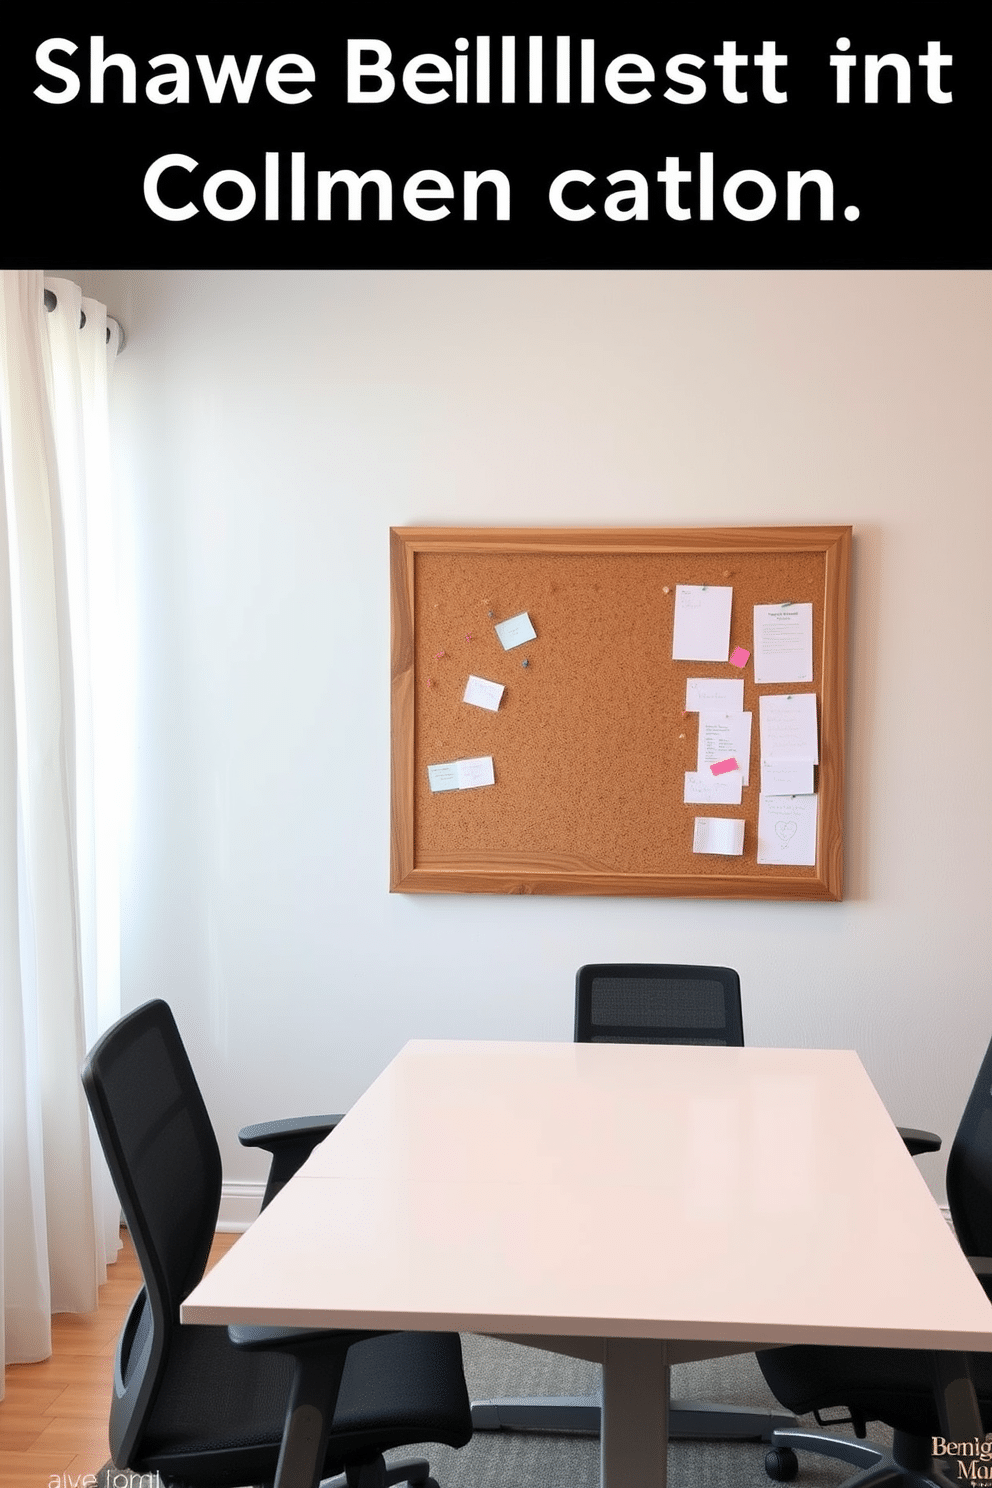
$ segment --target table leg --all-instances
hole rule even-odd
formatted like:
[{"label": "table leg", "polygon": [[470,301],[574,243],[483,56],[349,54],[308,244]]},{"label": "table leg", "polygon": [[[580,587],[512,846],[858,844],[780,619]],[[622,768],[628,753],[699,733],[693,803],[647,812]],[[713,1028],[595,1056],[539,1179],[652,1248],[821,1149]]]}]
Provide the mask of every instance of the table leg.
[{"label": "table leg", "polygon": [[670,1370],[666,1360],[666,1346],[663,1341],[635,1339],[608,1339],[604,1351],[601,1444],[601,1488],[665,1488],[667,1469]]}]

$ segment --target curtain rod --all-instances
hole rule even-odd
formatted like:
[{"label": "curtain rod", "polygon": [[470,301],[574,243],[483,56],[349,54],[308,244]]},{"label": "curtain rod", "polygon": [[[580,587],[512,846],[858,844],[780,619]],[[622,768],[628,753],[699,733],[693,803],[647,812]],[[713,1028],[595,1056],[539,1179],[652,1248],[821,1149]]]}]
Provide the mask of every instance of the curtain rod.
[{"label": "curtain rod", "polygon": [[[44,304],[47,311],[51,313],[56,307],[58,302],[56,294],[50,289],[46,287],[44,291]],[[125,334],[118,320],[108,316],[117,327],[119,335],[117,351],[118,355],[125,345]],[[85,311],[81,309],[79,330],[84,327],[86,323]],[[111,333],[108,325],[106,333],[106,341],[109,345]]]}]

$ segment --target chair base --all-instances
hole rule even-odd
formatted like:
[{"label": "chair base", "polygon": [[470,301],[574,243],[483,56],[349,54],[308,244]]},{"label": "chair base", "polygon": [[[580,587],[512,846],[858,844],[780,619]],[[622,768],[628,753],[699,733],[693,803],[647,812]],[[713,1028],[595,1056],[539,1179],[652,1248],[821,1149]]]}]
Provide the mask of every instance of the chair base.
[{"label": "chair base", "polygon": [[[547,1432],[567,1432],[600,1435],[601,1403],[598,1395],[507,1398],[473,1402],[471,1408],[473,1429],[478,1430],[523,1430]],[[669,1407],[669,1439],[721,1439],[771,1442],[774,1432],[797,1427],[796,1418],[785,1413],[701,1402],[672,1401]]]},{"label": "chair base", "polygon": [[900,1488],[960,1488],[960,1484],[936,1464],[929,1453],[929,1440],[895,1431],[892,1450],[873,1444],[800,1429],[776,1429],[771,1437],[772,1447],[766,1458],[766,1471],[775,1481],[791,1481],[799,1469],[793,1452],[806,1451],[846,1462],[861,1470],[843,1483],[842,1488],[884,1488],[884,1484]]},{"label": "chair base", "polygon": [[436,1482],[430,1475],[429,1463],[425,1458],[407,1459],[386,1465],[383,1456],[379,1455],[370,1461],[352,1466],[344,1473],[321,1481],[319,1488],[394,1488],[397,1484],[408,1483],[413,1488],[439,1488]]}]

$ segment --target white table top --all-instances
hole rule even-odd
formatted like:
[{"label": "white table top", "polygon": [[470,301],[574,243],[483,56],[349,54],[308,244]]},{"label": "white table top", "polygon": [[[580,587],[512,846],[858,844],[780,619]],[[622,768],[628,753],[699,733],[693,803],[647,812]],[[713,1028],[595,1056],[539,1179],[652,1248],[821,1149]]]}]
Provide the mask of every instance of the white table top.
[{"label": "white table top", "polygon": [[297,1175],[182,1305],[185,1322],[422,1328],[516,1334],[766,1343],[809,1341],[992,1351],[992,1310],[856,1055],[851,1051],[415,1040],[406,1046]]}]

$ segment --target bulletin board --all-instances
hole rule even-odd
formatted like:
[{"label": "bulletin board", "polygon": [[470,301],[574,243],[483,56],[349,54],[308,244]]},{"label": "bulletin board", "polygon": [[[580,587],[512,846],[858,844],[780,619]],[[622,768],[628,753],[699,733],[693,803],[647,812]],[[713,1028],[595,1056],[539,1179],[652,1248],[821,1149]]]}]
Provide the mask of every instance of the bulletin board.
[{"label": "bulletin board", "polygon": [[[391,529],[392,705],[391,890],[401,892],[559,894],[822,900],[842,899],[844,736],[851,529],[847,526],[689,529],[522,529],[400,528]],[[815,780],[815,863],[758,862],[757,835],[760,790],[759,697],[814,691],[819,741]],[[685,711],[688,678],[742,678],[744,706],[753,716],[750,774],[739,805],[690,805],[683,800],[685,771],[696,771],[699,714]],[[812,605],[813,677],[809,683],[760,685],[754,681],[754,606]],[[731,587],[730,653],[751,655],[741,667],[726,661],[672,660],[678,586]],[[695,817],[743,819],[743,851],[733,856],[693,851]],[[432,790],[438,764],[491,760],[492,784]],[[504,688],[495,711],[462,701],[470,675]],[[529,619],[534,638],[504,650],[495,626],[522,613]]]}]

